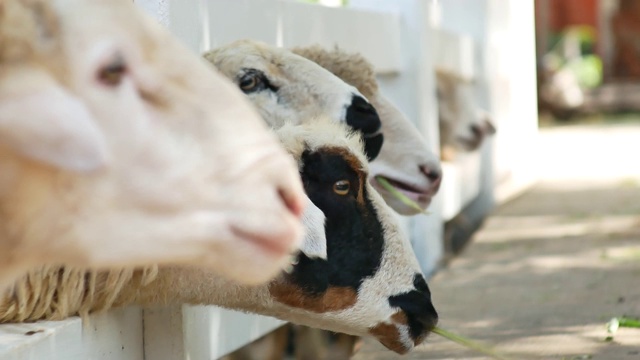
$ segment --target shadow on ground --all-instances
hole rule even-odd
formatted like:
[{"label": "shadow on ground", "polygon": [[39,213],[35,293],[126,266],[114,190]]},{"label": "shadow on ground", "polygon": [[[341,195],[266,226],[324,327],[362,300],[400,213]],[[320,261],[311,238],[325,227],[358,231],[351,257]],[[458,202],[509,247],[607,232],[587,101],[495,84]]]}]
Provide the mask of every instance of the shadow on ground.
[{"label": "shadow on ground", "polygon": [[[439,312],[442,327],[473,339],[492,344],[515,359],[627,360],[640,359],[640,329],[620,328],[611,341],[607,341],[606,322],[614,316],[640,317],[640,167],[634,159],[626,159],[627,170],[622,164],[611,165],[611,177],[597,172],[598,166],[593,167],[594,177],[584,177],[589,171],[583,167],[575,170],[581,177],[571,178],[566,171],[561,177],[543,176],[539,184],[522,196],[502,206],[493,213],[465,251],[431,281],[434,303]],[[396,356],[369,339],[354,359],[488,359],[432,334],[425,344],[406,356]],[[621,161],[621,149],[597,136],[598,130],[586,131],[587,141],[578,135],[580,146],[598,145],[599,151],[614,151],[607,156],[612,161]],[[552,133],[553,140],[546,143],[561,146],[562,142]],[[562,148],[545,148],[549,156]],[[550,164],[551,168],[561,168],[561,164]],[[634,133],[640,137],[640,128],[636,127]],[[625,139],[630,140],[625,127]],[[581,166],[589,166],[585,160]]]}]

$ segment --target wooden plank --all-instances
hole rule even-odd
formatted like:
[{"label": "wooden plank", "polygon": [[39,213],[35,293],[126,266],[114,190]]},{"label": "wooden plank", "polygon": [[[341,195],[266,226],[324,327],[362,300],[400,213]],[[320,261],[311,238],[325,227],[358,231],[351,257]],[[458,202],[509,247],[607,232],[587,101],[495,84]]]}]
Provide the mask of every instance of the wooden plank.
[{"label": "wooden plank", "polygon": [[91,315],[83,326],[81,318],[75,317],[62,321],[46,321],[24,324],[8,324],[0,325],[0,360],[15,360],[36,359],[59,360],[84,360],[88,359],[101,360],[119,359],[126,360],[144,360],[143,350],[142,309],[135,307],[131,307],[111,311],[107,313]]},{"label": "wooden plank", "polygon": [[443,162],[443,181],[439,191],[439,195],[443,200],[442,216],[444,221],[449,221],[459,213],[467,205],[475,198],[479,195],[481,184],[481,155],[480,151],[476,151],[469,153],[460,153],[454,162]]},{"label": "wooden plank", "polygon": [[434,30],[436,46],[434,53],[434,67],[438,70],[454,74],[468,81],[472,81],[476,77],[475,62],[475,45],[473,39],[469,36],[463,34],[459,34],[444,30],[438,29]]},{"label": "wooden plank", "polygon": [[346,8],[337,8],[313,5],[292,1],[281,1],[281,15],[282,43],[283,47],[305,46],[316,44],[330,48],[337,46],[352,52],[358,52],[371,61],[379,74],[399,73],[402,69],[401,46],[400,36],[401,30],[401,18],[398,14],[377,12]]},{"label": "wooden plank", "polygon": [[197,359],[216,359],[239,348],[273,330],[285,323],[274,318],[242,313],[223,309],[212,306],[179,306],[177,307],[145,310],[144,332],[145,354],[148,359],[178,360]]}]

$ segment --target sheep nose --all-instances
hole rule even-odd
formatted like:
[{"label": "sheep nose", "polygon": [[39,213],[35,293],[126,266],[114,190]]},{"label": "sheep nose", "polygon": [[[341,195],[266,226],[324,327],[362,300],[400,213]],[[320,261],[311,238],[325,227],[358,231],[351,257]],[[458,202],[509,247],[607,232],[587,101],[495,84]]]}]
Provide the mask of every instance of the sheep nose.
[{"label": "sheep nose", "polygon": [[378,155],[383,144],[383,136],[380,132],[381,126],[381,121],[375,108],[362,97],[358,95],[353,95],[351,104],[346,108],[346,121],[349,126],[362,133],[365,146],[365,152],[369,161],[375,159]]},{"label": "sheep nose", "polygon": [[477,137],[482,137],[484,134],[484,130],[482,126],[476,123],[470,125],[471,130],[473,134]]},{"label": "sheep nose", "polygon": [[421,172],[431,181],[435,183],[440,181],[442,177],[442,172],[440,168],[438,167],[427,165],[420,165],[419,167]]},{"label": "sheep nose", "polygon": [[401,309],[406,315],[409,328],[409,334],[416,343],[421,342],[429,332],[431,332],[438,322],[438,315],[431,301],[431,296],[430,291],[424,277],[420,274],[415,274],[413,283],[415,289],[405,293],[389,297],[389,302],[390,306]]},{"label": "sheep nose", "polygon": [[304,202],[304,198],[298,194],[286,189],[281,188],[277,190],[280,198],[283,202],[286,208],[295,216],[299,218],[301,217],[305,206]]},{"label": "sheep nose", "polygon": [[484,121],[484,126],[486,133],[492,135],[496,133],[496,129],[492,122],[490,120],[486,119]]}]

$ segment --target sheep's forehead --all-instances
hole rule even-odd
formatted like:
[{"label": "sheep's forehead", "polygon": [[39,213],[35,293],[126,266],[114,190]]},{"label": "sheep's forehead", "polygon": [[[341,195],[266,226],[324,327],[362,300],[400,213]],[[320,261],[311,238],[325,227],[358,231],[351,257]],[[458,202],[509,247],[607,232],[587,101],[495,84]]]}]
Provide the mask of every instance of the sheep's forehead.
[{"label": "sheep's forehead", "polygon": [[243,44],[237,45],[233,44],[220,48],[206,56],[211,61],[221,70],[229,75],[234,77],[240,75],[242,70],[250,68],[270,73],[277,72],[278,68],[270,53],[261,50],[261,48],[250,46]]},{"label": "sheep's forehead", "polygon": [[378,86],[375,74],[375,67],[364,57],[358,53],[349,53],[340,49],[330,50],[317,46],[293,48],[291,51],[295,54],[299,55],[316,63],[329,71],[346,83],[355,87],[366,97],[370,99],[378,93]]},{"label": "sheep's forehead", "polygon": [[[146,26],[147,22],[132,9],[132,3],[120,1],[57,0],[53,1],[35,0],[9,0],[4,2],[0,8],[0,66],[16,61],[23,65],[26,59],[32,64],[37,63],[51,70],[62,79],[66,78],[63,65],[67,56],[75,53],[65,53],[66,45],[75,50],[88,46],[103,38],[114,38],[118,36],[123,39],[135,38],[136,44],[148,53],[155,33],[152,29]],[[113,27],[116,20],[119,26]]]},{"label": "sheep's forehead", "polygon": [[353,157],[353,159],[359,163],[359,167],[363,172],[368,172],[368,163],[364,154],[363,146],[361,138],[359,134],[355,133],[345,124],[334,122],[328,119],[318,119],[299,125],[294,125],[288,124],[275,131],[280,140],[289,153],[299,160],[305,150],[316,151],[321,151],[328,148],[337,148],[342,149]]},{"label": "sheep's forehead", "polygon": [[314,85],[307,88],[325,86],[342,87],[349,92],[353,91],[350,86],[328,71],[314,62],[285,49],[273,47],[260,42],[249,40],[241,40],[215,50],[209,59],[213,61],[215,65],[234,77],[243,69],[250,68],[262,71],[269,76],[270,80],[280,85],[284,85],[277,82],[307,82]]},{"label": "sheep's forehead", "polygon": [[60,28],[55,14],[49,3],[42,1],[26,1],[10,0],[3,3],[0,7],[0,49],[0,64],[5,64],[13,62],[22,62],[28,57],[32,59],[38,56],[43,56],[59,47]]}]

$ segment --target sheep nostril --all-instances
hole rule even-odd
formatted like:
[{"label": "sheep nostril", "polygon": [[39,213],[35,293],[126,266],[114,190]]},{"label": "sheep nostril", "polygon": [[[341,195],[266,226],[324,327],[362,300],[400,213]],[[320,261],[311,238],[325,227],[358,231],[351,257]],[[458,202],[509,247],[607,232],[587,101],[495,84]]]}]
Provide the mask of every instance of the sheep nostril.
[{"label": "sheep nostril", "polygon": [[491,134],[492,135],[496,133],[496,129],[492,122],[489,120],[485,119],[484,122],[485,126],[484,127],[486,131],[487,134]]},{"label": "sheep nostril", "polygon": [[423,339],[425,334],[429,333],[438,323],[438,314],[431,301],[431,295],[427,284],[422,274],[414,274],[414,289],[407,292],[389,297],[389,306],[397,308],[403,311],[407,318],[409,329],[409,333],[413,340]]},{"label": "sheep nostril", "polygon": [[483,134],[483,130],[481,126],[477,124],[473,123],[475,124],[470,125],[472,133],[477,137],[481,137]]},{"label": "sheep nostril", "polygon": [[439,169],[435,169],[429,166],[425,165],[420,165],[420,170],[430,181],[435,182],[439,181],[441,179],[442,175],[441,171]]},{"label": "sheep nostril", "polygon": [[282,189],[278,189],[278,194],[281,199],[288,210],[295,216],[299,218],[301,217],[304,209],[304,200],[297,196],[290,191],[285,190],[281,188]]}]

